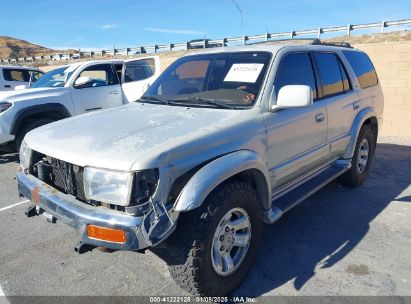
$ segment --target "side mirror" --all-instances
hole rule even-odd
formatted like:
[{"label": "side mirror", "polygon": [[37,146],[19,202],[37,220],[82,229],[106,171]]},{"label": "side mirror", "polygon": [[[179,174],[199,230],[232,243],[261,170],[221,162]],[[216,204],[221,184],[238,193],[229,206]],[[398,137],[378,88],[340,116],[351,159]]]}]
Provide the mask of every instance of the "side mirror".
[{"label": "side mirror", "polygon": [[276,104],[272,105],[271,111],[274,112],[283,109],[294,108],[307,107],[313,104],[313,100],[312,91],[310,86],[302,85],[286,85],[280,89],[277,98]]},{"label": "side mirror", "polygon": [[84,76],[80,76],[82,77],[78,77],[75,82],[74,85],[75,88],[84,88],[91,87],[94,81],[92,78]]}]

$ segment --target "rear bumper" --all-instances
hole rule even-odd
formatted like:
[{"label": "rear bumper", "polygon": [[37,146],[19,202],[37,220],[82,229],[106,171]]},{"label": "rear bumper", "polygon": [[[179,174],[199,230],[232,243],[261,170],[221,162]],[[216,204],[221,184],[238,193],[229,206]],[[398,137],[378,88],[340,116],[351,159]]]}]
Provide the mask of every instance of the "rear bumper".
[{"label": "rear bumper", "polygon": [[[102,207],[91,206],[75,199],[73,196],[62,193],[31,175],[28,175],[22,172],[17,172],[18,192],[36,205],[59,220],[76,229],[81,233],[81,242],[92,245],[104,247],[117,250],[131,250],[131,251],[143,249],[149,247],[141,232],[142,217],[136,217],[128,215]],[[86,226],[89,224],[104,227],[123,230],[126,234],[126,243],[115,243],[89,238],[86,232]]]}]

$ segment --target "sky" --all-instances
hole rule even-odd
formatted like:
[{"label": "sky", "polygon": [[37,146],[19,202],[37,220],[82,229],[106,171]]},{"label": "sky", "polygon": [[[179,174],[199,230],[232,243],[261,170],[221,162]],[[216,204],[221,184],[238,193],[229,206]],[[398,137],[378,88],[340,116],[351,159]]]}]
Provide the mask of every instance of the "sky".
[{"label": "sky", "polygon": [[118,0],[114,1],[102,0],[70,0],[66,1],[46,0],[0,0],[0,11],[2,12],[0,20],[0,35],[9,36],[56,49],[78,48],[83,49],[106,49],[183,42],[193,39],[204,38],[217,39],[230,36],[261,34],[267,31],[271,33],[359,23],[363,23],[411,18],[411,0],[352,0],[336,1],[314,0],[235,0],[243,12],[243,30],[241,31],[240,12],[231,0],[150,0]]}]

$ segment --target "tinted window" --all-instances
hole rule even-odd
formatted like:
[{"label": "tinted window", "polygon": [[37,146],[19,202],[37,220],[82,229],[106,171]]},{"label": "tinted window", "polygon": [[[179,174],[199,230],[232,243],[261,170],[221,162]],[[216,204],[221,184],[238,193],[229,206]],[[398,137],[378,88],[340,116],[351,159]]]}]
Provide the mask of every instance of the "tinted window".
[{"label": "tinted window", "polygon": [[33,75],[33,79],[31,80],[35,81],[39,80],[44,74],[44,73],[37,71],[33,71],[31,70],[27,72],[29,72],[29,76],[30,78],[32,74]]},{"label": "tinted window", "polygon": [[341,75],[343,82],[343,87],[344,91],[348,91],[351,90],[351,85],[346,71],[341,61],[338,59],[339,66]]},{"label": "tinted window", "polygon": [[344,87],[339,62],[335,54],[327,53],[316,53],[315,55],[323,85],[323,97],[334,95],[339,93],[344,92]]},{"label": "tinted window", "polygon": [[92,79],[91,83],[86,86],[88,87],[97,87],[102,86],[113,85],[118,83],[117,75],[114,74],[113,70],[111,65],[107,64],[97,64],[99,65],[94,65],[86,68],[82,71],[78,77],[88,77]]},{"label": "tinted window", "polygon": [[126,63],[125,78],[125,82],[137,81],[146,79],[154,75],[155,71],[155,60],[152,58],[147,58],[149,59],[144,59],[136,61],[128,62]]},{"label": "tinted window", "polygon": [[343,52],[353,69],[362,88],[365,88],[376,85],[378,81],[376,73],[372,63],[369,58],[365,53],[352,51],[345,51]]},{"label": "tinted window", "polygon": [[27,82],[29,81],[29,74],[27,70],[19,69],[3,69],[3,76],[6,81],[10,81]]},{"label": "tinted window", "polygon": [[311,61],[309,55],[306,53],[293,53],[285,56],[282,60],[279,66],[274,84],[274,88],[277,97],[279,91],[283,86],[290,85],[307,85],[311,87],[313,92],[313,98],[316,99],[317,97],[317,92],[315,79]]}]

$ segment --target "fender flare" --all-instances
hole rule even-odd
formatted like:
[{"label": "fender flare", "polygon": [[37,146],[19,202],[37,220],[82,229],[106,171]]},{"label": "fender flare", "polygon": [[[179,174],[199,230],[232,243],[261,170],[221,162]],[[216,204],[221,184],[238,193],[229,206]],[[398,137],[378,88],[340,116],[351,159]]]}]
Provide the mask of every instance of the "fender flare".
[{"label": "fender flare", "polygon": [[372,107],[368,107],[363,109],[357,114],[357,115],[354,120],[353,125],[350,132],[350,136],[351,138],[346,150],[344,157],[346,159],[350,159],[353,157],[356,144],[359,133],[362,126],[367,119],[373,117],[377,117],[376,113]]},{"label": "fender flare", "polygon": [[271,208],[271,184],[267,168],[264,162],[258,154],[249,150],[240,150],[220,157],[212,161],[197,171],[191,178],[185,186],[178,197],[174,205],[174,210],[180,212],[185,212],[200,207],[206,198],[216,187],[229,178],[237,174],[250,169],[257,170],[259,174],[258,175],[264,177],[259,179],[257,187],[266,187],[266,189],[262,188],[263,191],[257,191],[261,194],[264,193],[264,197],[261,197],[264,210]]},{"label": "fender flare", "polygon": [[12,124],[10,134],[15,136],[23,120],[28,117],[32,115],[36,115],[37,114],[50,112],[59,113],[61,119],[72,117],[69,111],[64,105],[57,103],[51,103],[47,104],[43,104],[32,106],[25,108],[21,109],[16,113],[15,118]]}]

